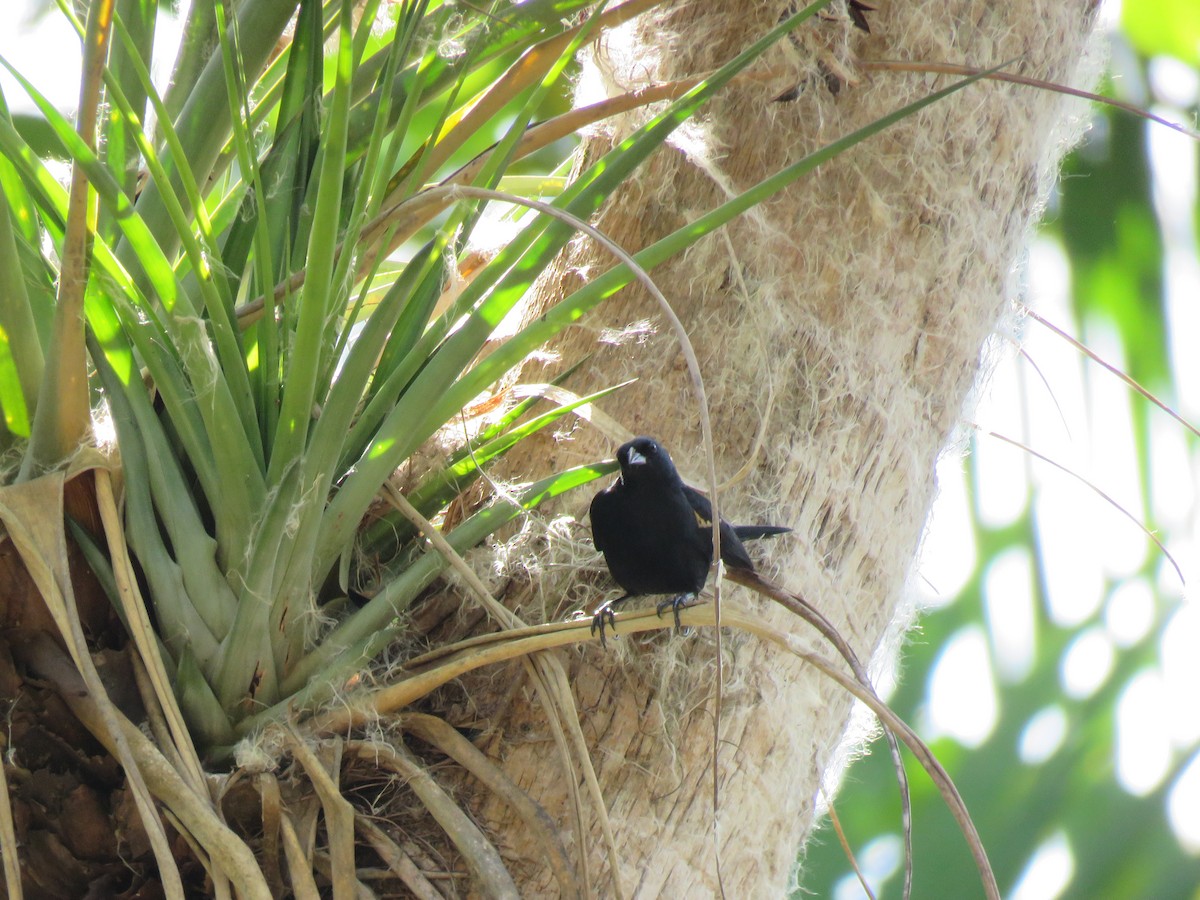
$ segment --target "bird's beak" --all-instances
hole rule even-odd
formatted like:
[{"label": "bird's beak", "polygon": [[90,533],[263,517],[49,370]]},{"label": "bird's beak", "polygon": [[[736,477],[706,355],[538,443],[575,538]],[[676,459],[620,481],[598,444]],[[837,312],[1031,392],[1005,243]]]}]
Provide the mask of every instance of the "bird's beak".
[{"label": "bird's beak", "polygon": [[627,458],[627,464],[631,466],[645,464],[647,460],[646,457],[633,448],[631,448]]}]

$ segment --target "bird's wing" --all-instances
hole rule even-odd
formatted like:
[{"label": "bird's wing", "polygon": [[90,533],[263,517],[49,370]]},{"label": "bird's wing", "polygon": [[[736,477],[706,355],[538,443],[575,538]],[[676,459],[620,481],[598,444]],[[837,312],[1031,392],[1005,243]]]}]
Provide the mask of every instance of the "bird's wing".
[{"label": "bird's wing", "polygon": [[[739,525],[731,527],[733,532],[739,540],[747,540],[773,536],[792,532],[792,528],[784,526],[766,525]],[[707,529],[711,529],[711,504],[707,497],[692,488],[685,485],[685,491],[700,526]]]},{"label": "bird's wing", "polygon": [[707,497],[689,486],[684,485],[684,492],[696,518],[698,527],[705,529],[712,529],[712,506]]},{"label": "bird's wing", "polygon": [[782,526],[758,525],[740,525],[733,528],[739,539],[746,540],[773,536],[781,534],[790,533],[793,529]]},{"label": "bird's wing", "polygon": [[615,499],[612,492],[617,482],[614,485],[597,493],[591,502],[589,513],[591,521],[594,547],[603,553],[609,545],[608,539],[615,525],[612,520],[613,506]]},{"label": "bird's wing", "polygon": [[[735,529],[723,518],[720,525],[721,547],[721,558],[729,566],[753,570],[753,565]],[[685,485],[684,490],[696,518],[698,527],[705,531],[712,530],[712,509],[710,501],[696,490]]]}]

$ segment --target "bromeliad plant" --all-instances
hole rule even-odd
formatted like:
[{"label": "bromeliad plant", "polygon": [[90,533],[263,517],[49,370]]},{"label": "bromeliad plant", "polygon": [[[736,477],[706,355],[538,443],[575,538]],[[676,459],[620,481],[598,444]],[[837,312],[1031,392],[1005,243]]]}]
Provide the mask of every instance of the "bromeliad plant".
[{"label": "bromeliad plant", "polygon": [[[452,559],[534,506],[612,470],[601,464],[550,474],[446,527],[438,552],[425,550],[412,523],[436,520],[494,461],[521,440],[600,395],[572,399],[534,417],[535,395],[476,427],[444,465],[417,472],[405,497],[388,484],[394,472],[478,400],[504,392],[529,354],[634,278],[633,266],[617,265],[502,341],[492,337],[583,220],[704,101],[830,0],[800,10],[707,79],[615,99],[532,123],[559,98],[563,75],[580,47],[661,0],[630,0],[618,6],[575,0],[497,3],[485,14],[428,0],[394,4],[268,0],[192,5],[170,92],[161,98],[148,77],[156,4],[93,0],[85,24],[61,1],[83,40],[85,63],[78,121],[74,127],[16,72],[50,128],[47,151],[33,149],[34,133],[0,106],[0,392],[13,485],[0,498],[0,515],[96,705],[75,713],[121,758],[148,821],[151,792],[197,835],[205,824],[187,813],[196,798],[152,782],[147,793],[133,761],[146,740],[107,702],[77,617],[61,510],[75,474],[90,470],[94,493],[69,507],[69,530],[130,633],[166,721],[165,730],[197,795],[205,795],[198,757],[224,761],[236,741],[328,700],[402,633],[401,615]],[[505,191],[524,204],[519,162],[592,121],[656,100],[670,103],[615,150],[570,182],[542,177],[537,188],[553,193],[552,214],[528,213],[523,229],[464,284],[447,285],[480,220],[481,198]],[[936,94],[799,162],[636,256],[637,265],[650,269],[837,153],[941,96]],[[112,419],[115,452],[106,457],[82,451],[95,415]],[[210,835],[206,848],[225,874],[254,862]],[[46,169],[46,154],[69,158],[74,174],[67,190]],[[373,572],[368,602],[355,610],[343,600]],[[404,511],[379,518],[381,491]],[[29,653],[57,652],[32,641]]]},{"label": "bromeliad plant", "polygon": [[[513,26],[458,22],[450,9],[422,1],[400,5],[387,35],[372,33],[378,4],[369,4],[357,27],[350,3],[250,3],[228,22],[224,4],[213,7],[216,48],[192,85],[175,81],[176,115],[148,81],[146,52],[154,14],[132,26],[98,1],[85,31],[89,81],[78,132],[26,84],[77,170],[70,196],[53,182],[7,116],[3,122],[5,219],[13,234],[5,267],[41,289],[17,311],[46,316],[55,279],[62,285],[43,378],[20,358],[22,343],[11,340],[14,388],[5,399],[10,446],[32,431],[20,472],[22,479],[52,467],[73,451],[89,420],[89,390],[101,389],[115,428],[125,486],[125,535],[156,622],[160,654],[193,734],[203,748],[232,741],[294,694],[368,661],[393,636],[386,626],[441,567],[434,558],[416,566],[314,645],[315,612],[352,581],[356,533],[376,493],[392,471],[497,377],[472,364],[491,329],[528,288],[536,265],[499,283],[506,267],[492,266],[446,310],[436,309],[449,263],[478,219],[469,205],[417,200],[427,180],[505,109],[513,120],[508,138],[489,152],[478,178],[501,186],[507,162],[534,147],[515,145],[581,41],[601,23],[563,31],[561,4],[526,4]],[[467,464],[429,477],[422,486],[427,516],[523,433],[511,415],[475,439]],[[522,509],[510,504],[467,521],[450,538],[462,550]],[[531,503],[596,476],[589,469],[552,476],[526,495]],[[101,77],[107,109],[104,159],[93,150],[87,112],[95,113]],[[93,567],[117,587],[115,561],[78,530]],[[84,360],[79,304],[85,310],[93,379],[80,378]],[[290,44],[262,68],[293,12],[297,13]],[[162,138],[155,144],[140,121],[148,97]],[[127,176],[139,161],[150,175],[139,195]],[[462,42],[462,55],[447,59],[438,49],[450,38]],[[505,357],[516,360],[534,344],[515,340]],[[411,246],[403,264],[387,263],[388,251]],[[62,270],[38,252],[48,237]],[[103,65],[108,42],[114,42],[114,65]],[[93,223],[91,196],[99,197],[100,216]],[[530,227],[525,248],[546,228]],[[524,70],[501,76],[521,56]],[[337,50],[325,59],[327,37]]]},{"label": "bromeliad plant", "polygon": [[[133,24],[99,1],[81,32],[90,66],[77,130],[22,79],[76,170],[70,194],[53,180],[7,114],[0,121],[8,273],[25,272],[6,329],[11,336],[37,334],[29,320],[54,316],[54,340],[8,343],[5,442],[23,449],[22,480],[59,465],[83,438],[98,389],[115,427],[125,491],[124,533],[143,591],[156,619],[155,640],[192,732],[203,748],[226,745],[288,709],[318,702],[395,638],[396,618],[447,563],[437,554],[406,554],[415,533],[405,522],[359,532],[383,484],[418,449],[479,396],[498,389],[533,350],[633,277],[626,266],[614,269],[481,357],[485,343],[574,231],[560,218],[537,216],[450,300],[447,275],[479,221],[479,203],[465,198],[467,184],[506,189],[514,162],[628,100],[530,126],[581,45],[654,3],[646,1],[593,10],[575,27],[563,26],[564,3],[525,3],[468,20],[441,4],[413,1],[396,6],[387,33],[376,33],[377,3],[357,17],[351,3],[300,2],[289,41],[269,60],[293,12],[291,3],[246,3],[231,20],[223,3],[212,8],[215,47],[202,70],[188,63],[205,14],[194,8],[179,77],[162,100],[147,76],[152,14]],[[699,86],[671,86],[658,96],[682,95],[667,111],[560,193],[553,205],[582,220],[703,100],[810,13],[806,9]],[[433,519],[502,452],[579,404],[573,402],[526,423],[528,400],[482,430],[411,492],[420,515]],[[609,471],[592,466],[553,475],[467,518],[446,537],[461,552],[531,506]],[[318,637],[316,612],[357,585],[359,553],[373,560],[405,558],[367,604]],[[647,267],[676,252],[753,202],[751,196],[642,255]],[[94,535],[75,529],[95,569],[117,589],[116,563]],[[105,102],[101,154],[87,120]],[[157,141],[142,125],[146,101],[156,117]],[[43,346],[44,374],[23,356]],[[83,378],[85,334],[93,371]],[[137,163],[148,175],[138,190]]]}]

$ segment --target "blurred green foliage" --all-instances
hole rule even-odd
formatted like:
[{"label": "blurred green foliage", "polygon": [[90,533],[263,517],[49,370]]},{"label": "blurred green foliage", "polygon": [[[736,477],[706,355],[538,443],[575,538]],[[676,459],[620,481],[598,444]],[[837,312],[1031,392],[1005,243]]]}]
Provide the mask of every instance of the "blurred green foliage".
[{"label": "blurred green foliage", "polygon": [[1173,56],[1190,65],[1200,65],[1200,5],[1191,0],[1152,0],[1152,2],[1127,2],[1122,4],[1121,19],[1122,28],[1129,41],[1143,56],[1150,57],[1161,55]]}]

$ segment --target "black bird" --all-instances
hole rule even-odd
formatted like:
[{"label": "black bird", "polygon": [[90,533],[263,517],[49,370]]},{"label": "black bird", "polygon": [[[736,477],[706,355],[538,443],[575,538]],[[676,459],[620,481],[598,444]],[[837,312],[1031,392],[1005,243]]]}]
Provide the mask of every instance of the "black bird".
[{"label": "black bird", "polygon": [[[706,497],[684,483],[666,450],[653,438],[642,436],[623,444],[616,453],[622,471],[617,481],[595,495],[589,508],[594,544],[603,554],[612,577],[627,593],[603,605],[593,617],[592,632],[599,628],[602,644],[606,625],[615,629],[614,605],[637,595],[669,594],[674,596],[658,605],[659,615],[670,605],[679,628],[679,608],[704,587],[712,560],[712,505]],[[754,565],[741,541],[789,532],[789,528],[777,526],[732,526],[722,518],[720,525],[721,558],[728,567],[754,571]]]}]

